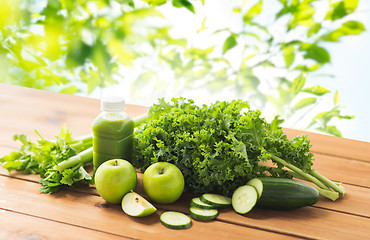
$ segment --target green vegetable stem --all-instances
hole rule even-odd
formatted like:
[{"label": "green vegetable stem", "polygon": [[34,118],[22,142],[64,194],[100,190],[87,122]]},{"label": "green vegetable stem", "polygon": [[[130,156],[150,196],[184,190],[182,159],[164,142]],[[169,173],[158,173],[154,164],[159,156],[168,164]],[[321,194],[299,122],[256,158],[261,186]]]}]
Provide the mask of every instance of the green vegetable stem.
[{"label": "green vegetable stem", "polygon": [[66,160],[59,163],[53,167],[54,170],[58,170],[60,172],[64,171],[65,169],[70,168],[79,164],[84,164],[90,162],[92,162],[91,161],[93,157],[93,151],[92,147],[91,147],[87,149],[74,156],[73,156]]}]

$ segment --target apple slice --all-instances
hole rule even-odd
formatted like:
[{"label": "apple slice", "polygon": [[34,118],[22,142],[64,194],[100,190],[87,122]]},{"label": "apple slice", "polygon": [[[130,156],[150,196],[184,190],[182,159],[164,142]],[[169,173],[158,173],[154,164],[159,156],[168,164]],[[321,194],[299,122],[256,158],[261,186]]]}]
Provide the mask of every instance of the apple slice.
[{"label": "apple slice", "polygon": [[131,216],[138,217],[142,217],[147,216],[153,213],[157,210],[153,205],[144,198],[138,194],[132,191],[132,192],[126,194],[122,200],[122,208],[125,213]]}]

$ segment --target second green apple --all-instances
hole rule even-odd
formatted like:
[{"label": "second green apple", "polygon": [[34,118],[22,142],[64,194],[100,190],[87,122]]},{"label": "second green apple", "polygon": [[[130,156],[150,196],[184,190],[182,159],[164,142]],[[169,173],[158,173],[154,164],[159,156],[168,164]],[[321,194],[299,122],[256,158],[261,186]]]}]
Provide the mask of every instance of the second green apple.
[{"label": "second green apple", "polygon": [[148,167],[145,171],[143,175],[143,188],[147,196],[153,201],[162,204],[169,204],[174,202],[179,199],[184,189],[184,178],[182,172],[173,164],[166,162],[157,162]]}]

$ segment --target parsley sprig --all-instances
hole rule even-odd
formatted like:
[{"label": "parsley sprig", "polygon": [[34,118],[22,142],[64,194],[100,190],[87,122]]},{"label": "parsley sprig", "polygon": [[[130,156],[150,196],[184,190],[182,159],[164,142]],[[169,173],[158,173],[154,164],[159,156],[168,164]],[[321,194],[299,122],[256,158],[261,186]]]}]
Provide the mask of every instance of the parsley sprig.
[{"label": "parsley sprig", "polygon": [[40,182],[42,185],[40,191],[44,193],[55,193],[63,186],[72,186],[80,182],[91,183],[92,177],[85,169],[84,164],[92,161],[92,151],[90,151],[92,144],[92,139],[90,135],[75,139],[72,139],[70,131],[64,126],[61,130],[55,141],[46,140],[36,131],[41,139],[36,142],[32,142],[23,134],[14,135],[14,140],[22,143],[21,147],[16,151],[10,153],[10,154],[0,158],[0,164],[11,173],[14,170],[22,171],[26,174],[39,174],[41,178]]}]

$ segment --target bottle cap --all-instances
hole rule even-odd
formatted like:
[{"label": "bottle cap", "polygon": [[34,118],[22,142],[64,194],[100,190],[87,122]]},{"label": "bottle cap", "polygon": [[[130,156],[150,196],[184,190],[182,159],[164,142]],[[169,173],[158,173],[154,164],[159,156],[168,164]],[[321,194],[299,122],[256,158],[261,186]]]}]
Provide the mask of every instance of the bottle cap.
[{"label": "bottle cap", "polygon": [[112,96],[108,97],[102,98],[101,103],[101,110],[107,112],[118,112],[125,111],[126,107],[125,106],[125,99],[121,97],[117,96]]}]

